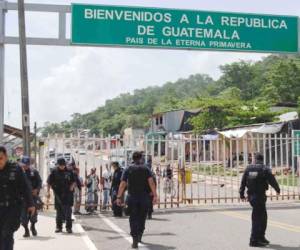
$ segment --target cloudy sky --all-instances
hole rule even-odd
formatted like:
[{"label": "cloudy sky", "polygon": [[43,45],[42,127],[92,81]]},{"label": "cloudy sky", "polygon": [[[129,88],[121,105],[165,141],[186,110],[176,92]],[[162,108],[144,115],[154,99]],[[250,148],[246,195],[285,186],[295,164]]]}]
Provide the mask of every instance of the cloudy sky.
[{"label": "cloudy sky", "polygon": [[[55,122],[69,119],[72,113],[78,112],[82,113],[91,111],[104,104],[106,100],[114,97],[124,92],[130,92],[135,89],[156,85],[161,85],[167,81],[174,81],[179,78],[183,78],[195,73],[205,73],[217,78],[220,74],[218,66],[222,64],[232,62],[240,59],[251,60],[258,60],[267,54],[191,51],[146,50],[136,49],[56,47],[28,46],[28,61],[31,117],[31,121],[37,121],[40,126],[47,121]],[[89,0],[25,0],[26,3],[36,3],[69,4],[73,2],[123,5],[208,10],[239,12],[292,15],[298,15],[300,11],[300,1],[292,0],[243,0],[212,0],[208,1],[200,0]],[[6,49],[6,65],[5,79],[6,83],[5,98],[5,123],[16,126],[21,127],[20,79],[19,74],[19,55],[17,46],[9,45]],[[35,13],[26,16],[27,36],[55,37],[57,32],[57,21],[56,16],[52,14],[48,15],[39,13]],[[17,35],[17,13],[11,11],[7,16],[6,31],[8,35]]]}]

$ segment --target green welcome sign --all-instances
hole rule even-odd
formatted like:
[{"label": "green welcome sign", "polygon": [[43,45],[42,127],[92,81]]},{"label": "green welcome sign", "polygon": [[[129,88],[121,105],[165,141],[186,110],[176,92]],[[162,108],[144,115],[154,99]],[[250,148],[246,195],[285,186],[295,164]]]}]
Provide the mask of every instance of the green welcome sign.
[{"label": "green welcome sign", "polygon": [[169,9],[133,7],[92,5],[72,4],[72,28],[71,43],[75,45],[144,47],[174,49],[195,49],[241,51],[297,53],[298,51],[298,17],[286,16],[264,15],[233,13],[202,11]]}]

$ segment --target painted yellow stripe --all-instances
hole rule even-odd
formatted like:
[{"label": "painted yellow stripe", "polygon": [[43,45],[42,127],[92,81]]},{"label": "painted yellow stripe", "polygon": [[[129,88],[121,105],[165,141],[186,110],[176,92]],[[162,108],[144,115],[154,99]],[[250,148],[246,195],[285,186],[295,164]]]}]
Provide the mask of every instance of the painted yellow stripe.
[{"label": "painted yellow stripe", "polygon": [[[299,233],[300,233],[300,227],[298,226],[293,225],[276,221],[272,220],[269,220],[268,223],[269,226],[271,226],[282,229],[288,231]],[[231,212],[218,212],[221,214],[235,218],[236,218],[247,221],[251,221],[250,217],[240,213],[236,212],[229,211]]]}]

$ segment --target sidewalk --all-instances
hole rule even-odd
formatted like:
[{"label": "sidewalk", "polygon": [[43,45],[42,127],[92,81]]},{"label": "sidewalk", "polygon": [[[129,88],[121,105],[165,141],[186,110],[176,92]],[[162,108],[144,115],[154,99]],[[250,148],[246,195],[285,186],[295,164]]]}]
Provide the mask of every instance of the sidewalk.
[{"label": "sidewalk", "polygon": [[39,221],[37,225],[38,235],[37,237],[32,237],[28,239],[24,239],[22,236],[24,232],[23,227],[20,227],[19,231],[15,235],[15,250],[64,250],[68,249],[77,250],[97,250],[97,249],[79,224],[74,223],[73,228],[74,233],[71,235],[65,233],[57,234],[54,233],[55,229],[55,218],[52,216],[47,214],[43,214],[39,216]]}]

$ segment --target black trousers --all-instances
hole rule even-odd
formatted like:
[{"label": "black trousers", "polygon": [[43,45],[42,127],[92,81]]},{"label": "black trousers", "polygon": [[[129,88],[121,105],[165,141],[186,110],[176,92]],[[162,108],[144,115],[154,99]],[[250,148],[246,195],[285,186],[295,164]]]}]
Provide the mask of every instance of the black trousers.
[{"label": "black trousers", "polygon": [[132,237],[138,237],[139,235],[143,235],[145,228],[145,224],[149,207],[150,203],[150,198],[148,194],[144,194],[140,195],[128,195],[127,201],[128,205],[128,209],[130,217],[129,216],[130,228]]},{"label": "black trousers", "polygon": [[148,212],[148,216],[151,216],[154,211],[153,204],[153,198],[155,197],[151,196],[150,197],[150,202]]},{"label": "black trousers", "polygon": [[266,198],[265,196],[261,197],[259,197],[255,195],[251,196],[249,196],[249,201],[252,207],[252,228],[250,241],[256,241],[264,238],[267,227],[267,222],[268,218],[266,208]]},{"label": "black trousers", "polygon": [[[37,209],[33,215],[32,215],[27,212],[27,208],[26,204],[23,204],[22,208],[21,217],[21,222],[22,226],[27,227],[30,221],[31,224],[33,224],[37,223],[38,219],[38,213]],[[36,205],[36,200],[34,197],[34,201]]]},{"label": "black trousers", "polygon": [[114,216],[118,217],[122,217],[123,213],[123,209],[122,207],[117,205],[116,203],[117,197],[117,192],[115,191],[113,191],[111,195],[111,199],[112,209]]},{"label": "black trousers", "polygon": [[20,225],[21,206],[20,208],[20,206],[14,205],[15,206],[7,207],[0,207],[0,250],[13,250],[14,242],[14,235],[15,231],[17,231]]},{"label": "black trousers", "polygon": [[72,229],[72,207],[69,205],[65,205],[61,204],[63,205],[57,205],[56,208],[56,226],[58,229],[62,229],[63,223],[66,222],[66,228],[68,229]]}]

